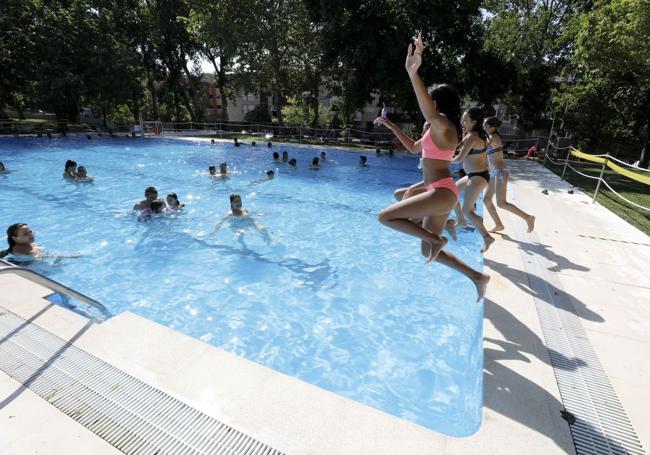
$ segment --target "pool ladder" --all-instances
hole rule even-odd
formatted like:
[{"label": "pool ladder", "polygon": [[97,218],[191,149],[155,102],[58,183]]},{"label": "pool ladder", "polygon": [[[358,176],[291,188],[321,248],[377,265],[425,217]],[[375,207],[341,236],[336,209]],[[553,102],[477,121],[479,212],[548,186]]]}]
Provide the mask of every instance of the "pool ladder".
[{"label": "pool ladder", "polygon": [[102,316],[97,316],[87,313],[90,317],[98,322],[108,319],[111,315],[105,306],[99,302],[73,289],[32,270],[13,264],[4,260],[0,259],[0,275],[5,274],[12,274],[17,275],[51,290],[73,298],[86,304],[98,310]]}]

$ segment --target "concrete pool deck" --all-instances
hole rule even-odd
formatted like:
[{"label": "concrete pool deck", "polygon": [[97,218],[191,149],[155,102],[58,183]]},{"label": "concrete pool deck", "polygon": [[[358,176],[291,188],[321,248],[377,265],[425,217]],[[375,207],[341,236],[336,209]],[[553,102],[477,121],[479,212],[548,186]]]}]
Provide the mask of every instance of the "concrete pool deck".
[{"label": "concrete pool deck", "polygon": [[[477,434],[467,438],[450,438],[247,361],[128,312],[97,326],[76,314],[41,299],[51,292],[21,278],[0,275],[0,307],[10,310],[126,372],[284,453],[295,454],[466,454],[470,453],[529,454],[575,453],[569,426],[560,414],[563,407],[536,308],[536,301],[554,303],[535,286],[542,281],[550,296],[569,298],[643,445],[650,447],[650,397],[645,393],[650,380],[650,279],[643,275],[650,269],[650,238],[581,193],[567,194],[568,185],[535,162],[512,161],[511,200],[538,217],[534,234],[525,234],[522,221],[502,211],[507,230],[485,255],[485,268],[493,277],[485,300],[484,339],[484,424]],[[115,448],[0,371],[0,454],[52,453],[118,453]],[[531,277],[530,265],[533,261],[542,271]]]}]

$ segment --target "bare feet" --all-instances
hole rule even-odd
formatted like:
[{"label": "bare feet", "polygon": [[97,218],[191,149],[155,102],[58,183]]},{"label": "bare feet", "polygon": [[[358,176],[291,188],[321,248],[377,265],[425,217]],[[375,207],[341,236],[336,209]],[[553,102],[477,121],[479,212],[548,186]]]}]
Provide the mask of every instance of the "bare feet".
[{"label": "bare feet", "polygon": [[425,265],[426,264],[436,259],[436,258],[440,252],[448,242],[447,238],[433,233],[434,237],[429,240],[431,247],[429,255],[425,261]]},{"label": "bare feet", "polygon": [[478,280],[473,280],[474,284],[475,284],[478,296],[477,297],[477,302],[484,298],[486,292],[487,286],[491,278],[489,275],[485,274],[481,274],[480,278],[476,279]]},{"label": "bare feet", "polygon": [[457,228],[460,229],[466,229],[470,227],[466,220],[462,219],[459,219],[457,222]]},{"label": "bare feet", "polygon": [[449,234],[454,241],[457,241],[457,230],[456,232],[457,221],[453,219],[448,219],[450,220],[447,220],[445,229]]},{"label": "bare feet", "polygon": [[488,250],[491,245],[495,241],[494,237],[493,237],[488,234],[485,236],[483,236],[484,243],[482,248],[480,252],[484,253]]},{"label": "bare feet", "polygon": [[495,233],[501,231],[503,231],[505,229],[504,225],[500,224],[498,224],[491,230],[488,232]]},{"label": "bare feet", "polygon": [[532,215],[528,217],[527,222],[528,228],[527,232],[530,233],[534,230],[535,220],[535,216],[532,216]]}]

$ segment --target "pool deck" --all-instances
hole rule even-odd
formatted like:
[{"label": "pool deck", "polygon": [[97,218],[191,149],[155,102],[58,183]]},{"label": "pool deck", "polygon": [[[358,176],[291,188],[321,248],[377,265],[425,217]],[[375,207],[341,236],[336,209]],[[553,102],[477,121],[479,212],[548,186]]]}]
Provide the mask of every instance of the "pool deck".
[{"label": "pool deck", "polygon": [[[536,308],[540,301],[554,304],[531,283],[543,283],[549,295],[568,296],[644,447],[650,447],[650,396],[647,392],[650,374],[650,238],[580,192],[567,194],[567,184],[535,162],[512,161],[511,200],[538,217],[534,234],[526,234],[521,220],[501,211],[507,229],[485,256],[485,269],[493,276],[484,304],[484,423],[478,433],[468,438],[450,438],[240,358],[128,312],[101,324],[89,324],[85,318],[41,299],[51,292],[24,279],[6,275],[0,276],[0,305],[61,337],[147,383],[287,454],[548,454],[575,453],[568,424],[559,416],[563,407]],[[54,454],[119,453],[115,448],[0,371],[0,454]],[[534,278],[530,273],[532,263],[541,270]]]}]

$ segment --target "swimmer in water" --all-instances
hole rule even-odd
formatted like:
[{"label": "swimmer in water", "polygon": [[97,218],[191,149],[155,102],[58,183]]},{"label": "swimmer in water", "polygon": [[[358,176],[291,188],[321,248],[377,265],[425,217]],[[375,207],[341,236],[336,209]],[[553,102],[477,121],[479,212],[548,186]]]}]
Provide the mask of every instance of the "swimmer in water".
[{"label": "swimmer in water", "polygon": [[90,175],[87,174],[87,171],[85,167],[80,165],[77,169],[77,175],[76,179],[79,181],[84,182],[92,182],[94,181],[94,177]]},{"label": "swimmer in water", "polygon": [[297,166],[297,161],[294,157],[293,159],[289,160],[288,164],[294,168]]},{"label": "swimmer in water", "polygon": [[0,160],[0,174],[6,174],[12,172],[12,170],[6,168],[4,164]]},{"label": "swimmer in water", "polygon": [[170,210],[177,211],[181,209],[181,208],[185,206],[185,204],[180,202],[176,193],[172,192],[167,195],[166,200],[167,200],[167,204]]},{"label": "swimmer in water", "polygon": [[73,180],[77,178],[77,174],[76,167],[77,169],[77,164],[75,161],[71,160],[67,160],[65,164],[65,170],[64,168],[63,178],[66,179]]},{"label": "swimmer in water", "polygon": [[145,189],[145,199],[135,204],[133,208],[134,211],[138,211],[146,209],[151,207],[151,203],[157,200],[160,200],[164,207],[165,202],[158,198],[158,190],[154,187],[149,187]]},{"label": "swimmer in water", "polygon": [[17,223],[10,226],[6,231],[7,237],[8,249],[0,251],[0,259],[9,255],[16,256],[27,256],[36,259],[54,258],[57,259],[76,258],[82,256],[78,253],[71,255],[48,255],[44,254],[42,248],[35,243],[35,235],[31,228],[26,223]]},{"label": "swimmer in water", "polygon": [[284,162],[288,162],[289,158],[288,152],[287,151],[283,151],[282,154],[282,161]]},{"label": "swimmer in water", "polygon": [[359,166],[364,167],[366,167],[367,163],[367,157],[363,155],[362,154],[359,158]]},{"label": "swimmer in water", "polygon": [[227,213],[225,217],[216,224],[213,233],[218,231],[225,222],[233,223],[236,221],[238,222],[233,227],[240,228],[252,227],[259,232],[267,243],[271,243],[271,239],[266,229],[254,219],[252,217],[248,211],[242,207],[242,200],[240,195],[233,192],[230,196],[230,202],[231,210]]},{"label": "swimmer in water", "polygon": [[310,166],[310,169],[316,170],[320,169],[319,157],[314,157]]},{"label": "swimmer in water", "polygon": [[273,161],[275,162],[279,162],[280,158],[280,156],[278,152],[273,152]]}]

